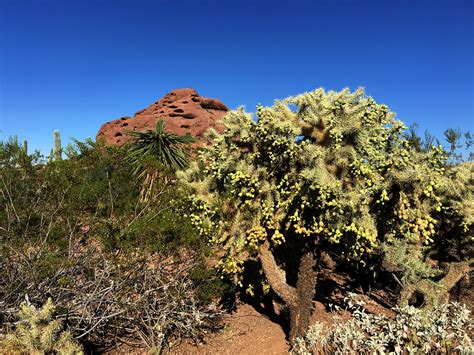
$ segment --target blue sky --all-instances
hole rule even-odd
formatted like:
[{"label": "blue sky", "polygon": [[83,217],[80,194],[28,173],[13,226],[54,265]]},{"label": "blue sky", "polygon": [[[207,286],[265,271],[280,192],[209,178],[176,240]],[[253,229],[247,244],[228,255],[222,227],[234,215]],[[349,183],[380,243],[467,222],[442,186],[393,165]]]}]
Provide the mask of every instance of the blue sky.
[{"label": "blue sky", "polygon": [[93,137],[102,123],[144,108],[174,88],[193,87],[203,96],[219,98],[232,109],[244,104],[248,111],[254,111],[256,103],[270,105],[275,98],[282,98],[319,87],[334,90],[362,87],[379,102],[385,103],[407,123],[419,122],[421,132],[426,128],[439,136],[447,126],[474,130],[474,1],[450,0],[413,1],[392,0],[324,0],[318,1],[198,0],[0,0],[0,140],[16,133],[21,140],[28,139],[29,146],[47,153],[52,145],[54,129],[59,129],[63,139]]}]

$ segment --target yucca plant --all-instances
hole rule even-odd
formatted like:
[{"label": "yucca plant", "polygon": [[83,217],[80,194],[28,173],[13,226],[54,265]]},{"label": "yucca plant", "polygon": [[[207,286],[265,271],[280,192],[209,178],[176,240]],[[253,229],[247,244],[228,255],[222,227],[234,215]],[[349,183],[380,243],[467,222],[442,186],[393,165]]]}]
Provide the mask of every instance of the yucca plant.
[{"label": "yucca plant", "polygon": [[130,147],[128,156],[130,160],[135,167],[133,173],[137,180],[142,180],[142,185],[140,193],[142,202],[148,201],[154,194],[157,180],[161,177],[166,178],[167,173],[188,167],[188,159],[189,153],[185,150],[184,146],[196,141],[191,135],[187,134],[183,136],[177,135],[166,131],[164,120],[161,119],[157,122],[155,131],[149,130],[145,132],[132,131],[127,133],[134,138]]}]

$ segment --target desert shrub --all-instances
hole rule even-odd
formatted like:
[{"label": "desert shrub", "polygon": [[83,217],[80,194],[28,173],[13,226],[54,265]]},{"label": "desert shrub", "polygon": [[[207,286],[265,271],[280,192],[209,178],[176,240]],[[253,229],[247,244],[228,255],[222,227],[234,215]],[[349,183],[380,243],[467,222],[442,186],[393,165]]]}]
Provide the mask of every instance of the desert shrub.
[{"label": "desert shrub", "polygon": [[181,247],[189,247],[203,252],[204,244],[189,221],[182,218],[182,200],[185,195],[178,191],[176,186],[168,185],[152,203],[138,204],[136,211],[131,211],[128,215],[124,214],[110,218],[94,218],[94,228],[91,232],[97,236],[109,252],[118,249],[142,247],[150,251],[161,251],[165,253],[172,253]]},{"label": "desert shrub", "polygon": [[112,347],[122,342],[139,345],[144,342],[148,347],[163,348],[170,338],[183,337],[200,338],[206,330],[216,329],[219,325],[220,311],[210,303],[200,301],[197,289],[188,274],[198,264],[195,253],[183,251],[183,255],[173,257],[157,254],[151,254],[139,249],[134,251],[107,253],[100,249],[99,244],[85,244],[78,243],[65,264],[55,264],[55,269],[46,276],[41,274],[41,267],[36,265],[42,262],[33,255],[23,255],[13,252],[0,261],[0,266],[3,271],[0,277],[0,329],[7,330],[14,323],[16,312],[21,306],[25,293],[32,304],[43,304],[51,297],[56,307],[56,320],[62,320],[75,339],[101,349]]},{"label": "desert shrub", "polygon": [[227,280],[222,278],[218,270],[209,266],[208,258],[201,258],[201,259],[194,268],[190,270],[189,277],[194,282],[199,299],[203,302],[222,302],[225,307],[234,306],[226,303],[228,298],[232,299],[235,290],[231,283]]},{"label": "desert shrub", "polygon": [[310,327],[305,337],[298,338],[292,350],[296,354],[324,354],[328,353],[339,354],[376,354],[391,353],[395,354],[416,353],[456,353],[465,354],[474,352],[474,346],[470,337],[473,327],[470,311],[464,306],[457,303],[450,303],[436,306],[434,309],[428,310],[419,309],[412,306],[397,307],[393,309],[396,315],[392,318],[382,315],[366,313],[363,307],[363,302],[357,301],[351,294],[346,299],[348,308],[352,313],[351,319],[344,321],[336,315],[333,320],[333,324],[329,326],[319,322]]},{"label": "desert shrub", "polygon": [[20,158],[5,149],[0,149],[4,155],[11,163],[3,165],[0,171],[1,188],[0,203],[5,213],[0,215],[1,223],[0,240],[11,243],[38,242],[53,244],[67,242],[68,236],[79,234],[79,228],[83,225],[87,225],[91,217],[95,219],[112,217],[117,214],[122,215],[134,210],[137,191],[130,179],[129,172],[122,162],[124,154],[119,149],[98,147],[92,142],[78,143],[76,147],[69,147],[69,159],[56,161],[47,164],[38,156],[32,156],[24,168]]},{"label": "desert shrub", "polygon": [[[121,341],[136,343],[140,341],[151,347],[163,348],[170,337],[188,336],[195,338],[216,326],[220,312],[210,302],[218,297],[219,288],[213,287],[212,283],[221,284],[217,277],[207,281],[209,267],[203,262],[205,247],[189,221],[182,216],[182,202],[184,194],[176,179],[158,180],[155,192],[147,202],[140,201],[140,185],[134,180],[132,166],[127,157],[128,149],[101,145],[91,141],[77,142],[63,150],[65,158],[45,162],[38,153],[28,154],[15,138],[0,144],[0,206],[5,213],[0,214],[0,334],[10,328],[25,296],[35,305],[43,305],[50,296],[56,307],[56,317],[63,322],[75,339],[98,348],[112,347]],[[140,335],[141,339],[131,339]]]},{"label": "desert shrub", "polygon": [[[347,90],[326,93],[323,88],[275,103],[272,107],[258,107],[256,121],[242,109],[230,113],[223,119],[224,133],[211,132],[215,144],[202,150],[199,162],[193,162],[190,168],[180,175],[195,193],[190,202],[190,218],[202,236],[219,249],[219,269],[238,285],[242,284],[242,274],[251,261],[260,266],[264,281],[255,285],[242,285],[250,294],[258,288],[264,293],[271,289],[288,307],[290,315],[290,338],[294,339],[305,332],[308,325],[321,259],[329,252],[339,261],[346,260],[361,268],[377,267],[384,250],[397,247],[399,241],[404,241],[419,252],[411,254],[424,262],[427,255],[438,238],[447,239],[460,230],[464,231],[460,238],[468,237],[472,228],[471,217],[465,213],[471,209],[473,197],[452,200],[446,188],[451,184],[458,186],[451,194],[471,191],[473,186],[466,183],[466,170],[459,179],[451,169],[446,170],[446,155],[441,146],[433,146],[429,151],[414,149],[404,134],[406,128],[385,105],[378,104],[360,89],[352,93]],[[467,273],[465,268],[449,282],[440,284],[445,291]],[[447,214],[454,214],[451,227],[439,231]],[[439,269],[447,278],[451,272]],[[440,293],[433,302],[443,297]],[[460,207],[451,207],[458,202]]]},{"label": "desert shrub", "polygon": [[193,249],[200,248],[199,238],[189,222],[181,217],[183,194],[177,180],[158,180],[156,194],[146,203],[139,202],[139,186],[132,175],[133,166],[127,158],[128,148],[104,146],[90,141],[78,142],[64,150],[67,158],[46,164],[39,155],[25,155],[17,141],[12,140],[0,146],[0,182],[0,204],[5,212],[0,215],[0,241],[21,245],[26,242],[45,243],[65,251],[70,240],[80,238],[85,239],[92,237],[112,249],[146,247],[156,251],[161,248],[171,250],[187,245]]},{"label": "desert shrub", "polygon": [[8,352],[26,352],[30,354],[49,354],[53,353],[64,354],[83,354],[82,347],[72,339],[70,331],[62,331],[63,326],[61,320],[53,319],[54,307],[50,297],[40,309],[38,309],[32,305],[26,302],[22,302],[18,316],[19,320],[16,324],[14,329],[11,333],[6,335],[6,339],[0,343],[0,348]]}]

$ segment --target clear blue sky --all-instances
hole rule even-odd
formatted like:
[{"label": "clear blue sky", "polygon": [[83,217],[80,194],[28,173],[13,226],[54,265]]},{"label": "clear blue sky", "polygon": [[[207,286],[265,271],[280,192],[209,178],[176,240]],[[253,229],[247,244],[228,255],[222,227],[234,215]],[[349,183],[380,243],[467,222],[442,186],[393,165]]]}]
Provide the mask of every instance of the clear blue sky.
[{"label": "clear blue sky", "polygon": [[59,129],[64,141],[68,137],[85,138],[94,136],[102,123],[134,112],[149,105],[173,88],[193,87],[203,96],[219,98],[232,109],[244,104],[248,111],[254,111],[256,103],[269,104],[276,99],[321,87],[334,90],[362,87],[379,102],[384,102],[407,123],[419,122],[422,131],[427,128],[439,136],[448,126],[474,130],[474,1],[464,0],[399,0],[322,0],[318,1],[198,0],[0,0],[0,140],[16,133],[22,139],[28,139],[30,146],[47,153],[52,145],[54,129]]}]

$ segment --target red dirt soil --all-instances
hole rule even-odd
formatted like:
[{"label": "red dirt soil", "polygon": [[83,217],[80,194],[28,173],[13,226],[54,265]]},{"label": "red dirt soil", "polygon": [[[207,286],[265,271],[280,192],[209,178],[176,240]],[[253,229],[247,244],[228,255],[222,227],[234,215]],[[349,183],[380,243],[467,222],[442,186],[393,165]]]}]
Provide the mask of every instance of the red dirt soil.
[{"label": "red dirt soil", "polygon": [[222,331],[216,334],[210,335],[205,344],[201,344],[183,343],[176,347],[171,349],[167,354],[198,354],[202,355],[207,354],[278,354],[287,354],[289,350],[289,346],[284,332],[280,325],[272,321],[267,317],[256,311],[251,305],[245,304],[240,304],[235,312],[226,316],[224,321],[225,325]]},{"label": "red dirt soil", "polygon": [[[224,319],[224,326],[221,331],[207,336],[202,344],[198,344],[184,340],[179,344],[175,344],[163,353],[169,355],[174,354],[183,355],[188,354],[207,355],[215,354],[232,355],[237,354],[241,355],[268,354],[288,354],[290,350],[290,345],[286,338],[286,335],[280,324],[276,323],[268,317],[258,311],[251,305],[239,301],[236,311],[226,315]],[[329,311],[322,302],[314,301],[311,322],[313,324],[318,321],[330,325],[333,321],[332,317],[336,314]],[[393,317],[395,312],[376,302],[372,298],[358,293],[357,298],[366,302],[365,308],[368,313],[383,314],[389,317]],[[107,354],[149,354],[148,350],[127,347],[122,345],[118,349],[112,350]],[[337,312],[343,321],[350,319],[350,313],[346,311]],[[337,299],[343,295],[338,294]]]}]

